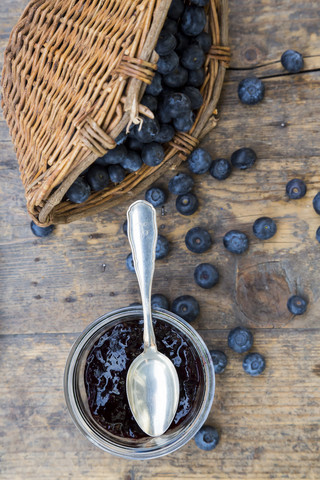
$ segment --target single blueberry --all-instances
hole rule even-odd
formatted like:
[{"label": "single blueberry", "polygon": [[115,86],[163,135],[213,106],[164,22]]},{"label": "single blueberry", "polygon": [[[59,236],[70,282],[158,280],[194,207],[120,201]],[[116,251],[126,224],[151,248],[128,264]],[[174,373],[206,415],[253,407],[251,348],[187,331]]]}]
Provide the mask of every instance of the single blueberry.
[{"label": "single blueberry", "polygon": [[86,179],[88,183],[93,191],[98,191],[102,190],[108,185],[109,181],[109,177],[108,173],[107,168],[103,167],[104,166],[96,165],[95,164],[91,166],[90,167],[86,175]]},{"label": "single blueberry", "polygon": [[200,88],[203,84],[205,79],[205,72],[204,68],[201,68],[197,70],[192,70],[188,71],[188,78],[186,83],[191,86],[198,87]]},{"label": "single blueberry", "polygon": [[276,224],[273,219],[272,219],[268,217],[260,217],[254,222],[253,227],[253,232],[255,236],[259,239],[264,240],[268,239],[274,236],[277,230],[277,228]]},{"label": "single blueberry", "polygon": [[135,125],[133,129],[133,133],[136,139],[141,142],[144,143],[151,143],[159,132],[160,131],[160,127],[158,122],[156,118],[152,119],[148,118],[149,117],[142,116],[143,118],[142,124],[136,125]]},{"label": "single blueberry", "polygon": [[171,72],[175,69],[176,69],[179,63],[179,58],[177,54],[173,51],[168,54],[169,55],[160,56],[157,65],[157,70],[160,74],[165,75],[169,74]]},{"label": "single blueberry", "polygon": [[169,308],[169,302],[165,295],[161,294],[153,294],[151,297],[151,306],[153,309],[162,308],[168,310]]},{"label": "single blueberry", "polygon": [[263,100],[265,91],[264,85],[262,81],[256,77],[249,77],[244,79],[239,83],[238,88],[238,96],[241,102],[247,105],[253,105],[258,103]]},{"label": "single blueberry", "polygon": [[166,237],[162,236],[163,235],[158,235],[156,246],[156,250],[155,255],[156,260],[161,259],[167,256],[169,252],[170,246],[169,242]]},{"label": "single blueberry", "polygon": [[249,244],[249,240],[246,234],[237,230],[231,230],[224,235],[223,239],[223,243],[226,249],[232,253],[237,254],[241,254],[245,252],[248,248]]},{"label": "single blueberry", "polygon": [[193,112],[190,109],[190,111],[180,115],[174,118],[173,123],[174,126],[177,131],[186,132],[187,132],[191,129],[193,125],[195,120],[195,116]]},{"label": "single blueberry", "polygon": [[181,32],[188,36],[196,36],[200,34],[204,29],[206,22],[206,15],[204,9],[200,7],[191,5],[192,6],[186,6],[184,11],[181,17],[180,26]]},{"label": "single blueberry", "polygon": [[250,353],[245,356],[245,357],[243,361],[243,368],[245,372],[252,376],[257,376],[261,374],[265,369],[265,360],[263,356],[261,354],[257,353]]},{"label": "single blueberry", "polygon": [[163,83],[167,86],[171,88],[180,88],[184,86],[187,83],[188,79],[188,71],[184,68],[182,66],[178,65],[172,72],[164,76],[163,77]]},{"label": "single blueberry", "polygon": [[204,52],[207,53],[208,53],[212,44],[212,39],[210,34],[206,32],[202,31],[199,35],[195,37],[194,42],[201,47]]},{"label": "single blueberry", "polygon": [[194,181],[191,176],[184,173],[179,173],[174,176],[174,177],[170,179],[168,186],[170,192],[175,195],[182,195],[190,192],[192,189],[194,185]]},{"label": "single blueberry", "polygon": [[121,165],[125,169],[130,172],[134,172],[138,171],[141,167],[142,165],[142,161],[141,157],[138,152],[132,151],[128,151],[127,155],[126,156]]},{"label": "single blueberry", "polygon": [[197,148],[187,157],[188,166],[191,172],[195,174],[201,174],[206,173],[209,169],[210,165],[212,161],[211,155],[207,151],[202,148]]},{"label": "single blueberry", "polygon": [[318,192],[315,196],[313,200],[313,207],[315,211],[319,216],[320,214],[320,192]]},{"label": "single blueberry", "polygon": [[174,128],[170,125],[166,123],[160,125],[160,130],[158,134],[155,138],[155,141],[162,144],[165,143],[170,142],[173,138],[175,134],[175,132]]},{"label": "single blueberry", "polygon": [[178,31],[178,25],[176,21],[170,18],[167,18],[163,26],[163,30],[167,31],[173,34],[174,36]]},{"label": "single blueberry", "polygon": [[231,165],[229,161],[223,158],[219,158],[221,159],[214,160],[211,165],[209,169],[209,174],[210,172],[211,176],[220,181],[224,180],[230,176],[232,169]]},{"label": "single blueberry", "polygon": [[153,79],[151,84],[147,85],[145,92],[147,94],[153,95],[154,96],[158,96],[161,92],[163,88],[162,87],[162,81],[161,76],[160,74],[156,72],[154,75]]},{"label": "single blueberry", "polygon": [[215,373],[218,374],[223,373],[226,367],[227,363],[227,357],[225,353],[219,350],[210,350],[210,353],[214,368]]},{"label": "single blueberry", "polygon": [[194,438],[197,447],[202,450],[209,451],[215,449],[219,442],[219,434],[216,428],[212,427],[208,425],[203,425],[200,429],[196,434]]},{"label": "single blueberry", "polygon": [[165,30],[162,30],[158,38],[158,41],[155,48],[156,51],[160,56],[167,55],[175,49],[177,42],[175,36],[171,33]]},{"label": "single blueberry", "polygon": [[141,156],[143,163],[144,163],[149,166],[153,167],[158,165],[163,161],[165,156],[164,151],[164,150],[161,144],[154,142],[144,145],[144,146],[142,150]]},{"label": "single blueberry", "polygon": [[126,219],[123,224],[122,229],[124,234],[127,236],[127,231],[128,223],[127,219]]},{"label": "single blueberry", "polygon": [[72,185],[71,185],[66,193],[66,197],[73,203],[82,203],[86,201],[89,197],[91,191],[90,186],[86,180],[82,177],[78,177]]},{"label": "single blueberry", "polygon": [[182,54],[181,59],[181,63],[183,67],[189,70],[197,70],[202,67],[205,61],[205,54],[203,50],[196,44],[192,44],[186,48]]},{"label": "single blueberry", "polygon": [[187,233],[185,237],[185,243],[187,247],[191,252],[196,253],[202,253],[206,251],[210,248],[212,244],[212,240],[209,232],[201,227],[192,227]]},{"label": "single blueberry", "polygon": [[191,102],[189,98],[185,94],[177,92],[172,92],[172,93],[164,95],[162,102],[163,108],[170,112],[171,118],[175,118],[180,115],[182,115],[190,111],[191,107]]},{"label": "single blueberry", "polygon": [[219,273],[217,269],[214,265],[207,263],[202,263],[197,266],[194,272],[194,279],[197,284],[201,287],[205,289],[209,289],[216,285],[219,280]]},{"label": "single blueberry", "polygon": [[290,199],[299,199],[305,196],[307,189],[306,184],[300,179],[295,178],[289,181],[286,186],[286,193]]},{"label": "single blueberry", "polygon": [[145,196],[145,200],[150,203],[155,207],[156,207],[160,206],[164,204],[166,200],[166,194],[164,190],[160,188],[156,187],[151,187],[146,191]]},{"label": "single blueberry", "polygon": [[121,183],[124,179],[126,175],[126,173],[124,169],[121,165],[109,165],[108,168],[108,174],[111,181],[112,182],[118,184],[116,183]]},{"label": "single blueberry", "polygon": [[284,68],[289,72],[292,73],[296,73],[300,71],[303,67],[304,65],[303,57],[299,52],[292,50],[287,50],[282,54],[281,59],[281,63]]},{"label": "single blueberry", "polygon": [[176,208],[179,213],[183,215],[188,216],[194,214],[198,208],[198,201],[197,196],[192,193],[188,193],[181,195],[179,195],[176,200]]},{"label": "single blueberry", "polygon": [[200,92],[197,88],[190,86],[186,86],[182,89],[182,93],[183,93],[190,99],[191,103],[191,109],[193,110],[197,110],[202,106],[203,102],[203,98]]},{"label": "single blueberry", "polygon": [[239,326],[233,329],[229,332],[228,339],[228,346],[236,352],[239,353],[243,353],[247,351],[252,347],[253,343],[253,336],[250,330],[244,327]]},{"label": "single blueberry", "polygon": [[180,56],[183,52],[189,45],[190,38],[180,32],[176,32],[178,33],[175,35],[177,42],[177,46],[176,46],[175,50]]},{"label": "single blueberry", "polygon": [[301,315],[306,312],[308,302],[307,301],[307,300],[302,297],[298,295],[293,295],[288,299],[287,303],[287,307],[290,312],[294,315]]},{"label": "single blueberry", "polygon": [[141,104],[145,106],[154,113],[155,112],[156,112],[158,105],[157,98],[154,96],[147,94],[146,94],[142,97]]},{"label": "single blueberry", "polygon": [[175,20],[178,20],[182,13],[184,9],[184,4],[183,0],[172,0],[170,7],[168,11],[168,17]]},{"label": "single blueberry", "polygon": [[232,153],[231,158],[231,162],[233,166],[242,170],[245,169],[249,168],[253,166],[257,158],[256,153],[250,148],[249,148],[244,147],[239,149]]},{"label": "single blueberry", "polygon": [[53,231],[55,227],[53,226],[55,225],[50,225],[46,227],[41,227],[37,225],[34,221],[31,221],[30,226],[32,232],[35,236],[40,237],[45,237],[50,235]]},{"label": "single blueberry", "polygon": [[198,302],[193,296],[189,295],[184,295],[175,299],[172,304],[171,311],[185,320],[189,322],[193,322],[196,319],[200,312],[200,308]]},{"label": "single blueberry", "polygon": [[316,231],[316,239],[320,244],[320,227],[318,227],[318,229]]},{"label": "single blueberry", "polygon": [[133,261],[133,257],[132,253],[129,253],[126,259],[126,263],[127,269],[131,272],[135,272],[134,262]]},{"label": "single blueberry", "polygon": [[99,158],[95,161],[95,165],[106,166],[110,165],[111,164],[121,164],[127,153],[127,148],[123,145],[119,145],[113,149],[109,150],[105,155]]}]

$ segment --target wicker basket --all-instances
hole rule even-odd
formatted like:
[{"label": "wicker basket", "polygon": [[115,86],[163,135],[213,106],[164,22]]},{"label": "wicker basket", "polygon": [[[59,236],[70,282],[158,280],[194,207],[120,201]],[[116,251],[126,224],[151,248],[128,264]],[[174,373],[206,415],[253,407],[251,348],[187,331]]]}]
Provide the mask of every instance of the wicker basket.
[{"label": "wicker basket", "polygon": [[66,191],[78,176],[92,163],[116,145],[115,139],[128,124],[140,122],[140,114],[150,113],[139,103],[146,87],[152,81],[158,57],[154,49],[172,0],[31,0],[11,34],[5,54],[2,78],[2,105],[15,147],[26,195],[28,212],[37,224],[43,226],[53,223],[67,223],[127,200],[147,187],[169,168],[178,166],[216,124],[215,108],[219,98],[229,57],[227,18],[227,0],[211,0],[207,8],[207,30],[212,36],[212,45],[205,62],[205,80],[201,90],[205,102],[197,113],[195,124],[188,133],[177,133],[171,142],[165,146],[165,160],[157,167],[143,166],[138,172],[128,174],[121,183],[92,194],[84,204],[74,204],[64,199]]}]

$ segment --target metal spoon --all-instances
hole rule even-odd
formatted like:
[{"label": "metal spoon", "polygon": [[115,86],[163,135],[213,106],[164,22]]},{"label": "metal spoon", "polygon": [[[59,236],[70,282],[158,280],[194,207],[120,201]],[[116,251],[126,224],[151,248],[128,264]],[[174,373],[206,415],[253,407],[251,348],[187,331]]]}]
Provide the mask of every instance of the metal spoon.
[{"label": "metal spoon", "polygon": [[137,423],[144,432],[153,437],[161,435],[169,428],[177,409],[179,398],[179,379],[173,363],[164,355],[158,352],[152,323],[151,302],[151,288],[155,264],[155,253],[157,238],[156,212],[153,206],[147,202],[140,200],[132,204],[127,211],[128,227],[128,237],[132,252],[134,264],[142,299],[144,322],[144,351],[133,361],[127,373],[126,384],[127,395],[130,408]]}]

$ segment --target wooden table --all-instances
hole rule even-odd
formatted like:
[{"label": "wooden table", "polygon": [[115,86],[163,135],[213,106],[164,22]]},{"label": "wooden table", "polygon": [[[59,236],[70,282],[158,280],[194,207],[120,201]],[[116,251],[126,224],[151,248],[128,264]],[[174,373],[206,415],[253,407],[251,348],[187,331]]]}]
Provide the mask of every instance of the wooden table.
[{"label": "wooden table", "polygon": [[[170,256],[157,263],[153,292],[162,292],[172,299],[182,294],[194,294],[201,306],[201,315],[194,325],[210,347],[226,350],[229,364],[222,375],[217,375],[216,396],[208,422],[219,429],[222,438],[216,450],[208,452],[198,450],[193,441],[177,452],[160,460],[131,462],[113,457],[95,448],[78,432],[67,412],[63,394],[63,372],[70,346],[87,324],[107,311],[140,300],[135,276],[127,272],[124,262],[130,247],[121,229],[128,204],[68,226],[59,226],[51,237],[38,240],[30,231],[23,191],[11,141],[5,121],[0,117],[1,273],[1,378],[0,471],[2,480],[20,479],[161,480],[179,478],[184,479],[319,479],[320,363],[319,353],[320,289],[319,275],[320,247],[314,236],[320,220],[312,207],[312,199],[320,188],[319,159],[320,153],[319,126],[320,48],[318,6],[313,0],[245,1],[230,0],[230,40],[232,59],[220,102],[218,127],[202,143],[215,157],[230,156],[235,149],[245,146],[253,147],[259,157],[256,166],[248,171],[235,171],[227,181],[218,183],[208,175],[197,176],[195,190],[200,200],[201,210],[190,218],[180,216],[175,209],[175,200],[171,195],[165,207],[165,215],[157,214],[160,232],[167,236],[172,246]],[[254,349],[265,355],[267,366],[264,375],[253,379],[242,371],[242,355],[234,354],[227,346],[228,331],[238,325],[249,326],[254,333]],[[266,90],[265,100],[257,106],[247,107],[239,104],[236,85],[241,78],[254,74],[264,79]],[[2,0],[0,7],[0,40],[1,58],[11,30],[27,0]],[[189,227],[199,225],[208,228],[214,238],[214,248],[200,256],[190,253],[185,247],[184,236]],[[211,291],[204,291],[195,285],[192,277],[195,266],[202,261],[214,262],[221,272],[221,283]],[[222,236],[233,227],[249,233],[251,245],[248,253],[237,257],[227,253],[222,245]],[[278,234],[272,239],[263,243],[254,238],[251,231],[254,220],[263,214],[277,220]],[[294,75],[286,74],[279,63],[281,53],[288,48],[300,50],[305,56],[304,72]],[[306,196],[299,201],[289,201],[284,194],[287,181],[295,176],[304,179],[309,187]],[[288,296],[296,292],[305,295],[310,301],[307,314],[293,318],[285,307]],[[159,185],[165,185],[174,173],[170,171]]]}]

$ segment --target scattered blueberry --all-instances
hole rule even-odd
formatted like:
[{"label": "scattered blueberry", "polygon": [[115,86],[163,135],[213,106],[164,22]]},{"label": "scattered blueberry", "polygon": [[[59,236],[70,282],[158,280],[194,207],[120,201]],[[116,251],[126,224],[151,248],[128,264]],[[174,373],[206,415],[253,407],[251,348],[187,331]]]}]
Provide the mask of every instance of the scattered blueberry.
[{"label": "scattered blueberry", "polygon": [[192,127],[194,123],[195,119],[195,117],[194,113],[190,110],[190,111],[180,115],[175,118],[174,119],[173,123],[176,130],[179,131],[184,132],[188,132]]},{"label": "scattered blueberry", "polygon": [[194,279],[197,284],[201,287],[205,289],[209,289],[216,285],[219,280],[219,273],[217,269],[214,265],[207,263],[202,263],[197,266],[194,272]]},{"label": "scattered blueberry", "polygon": [[210,34],[206,32],[202,31],[199,35],[195,37],[194,42],[200,46],[205,53],[208,53],[212,44],[212,40]]},{"label": "scattered blueberry", "polygon": [[288,299],[287,306],[288,310],[294,315],[301,315],[306,312],[308,302],[307,301],[307,300],[297,295],[293,295]]},{"label": "scattered blueberry", "polygon": [[32,232],[35,236],[40,237],[45,237],[50,235],[53,231],[55,227],[53,226],[55,225],[50,225],[46,227],[41,227],[34,223],[34,221],[31,221],[30,226]]},{"label": "scattered blueberry", "polygon": [[163,235],[158,235],[158,237],[156,245],[156,251],[155,256],[156,260],[161,259],[167,256],[169,252],[170,245],[169,242],[166,237],[162,236]]},{"label": "scattered blueberry", "polygon": [[67,198],[72,202],[75,203],[83,203],[89,198],[91,189],[90,190],[90,186],[86,180],[82,177],[78,177],[75,181],[70,187],[66,193]]},{"label": "scattered blueberry", "polygon": [[144,146],[142,150],[141,157],[143,162],[147,165],[153,167],[158,165],[164,160],[165,154],[164,155],[164,150],[161,144],[154,142],[144,145]]},{"label": "scattered blueberry", "polygon": [[131,272],[135,272],[134,263],[133,261],[133,257],[132,253],[129,253],[126,259],[126,263],[127,269]]},{"label": "scattered blueberry", "polygon": [[252,167],[255,162],[257,158],[256,153],[250,148],[249,148],[244,147],[239,149],[232,153],[231,158],[231,162],[233,166],[242,170],[245,169]]},{"label": "scattered blueberry", "polygon": [[[143,119],[142,125],[135,125],[133,129],[133,133],[136,139],[141,142],[144,143],[151,143],[159,132],[160,131],[160,127],[158,122],[156,118],[155,119],[151,119],[147,117],[143,116],[142,115]],[[123,163],[121,162],[116,162],[119,163]]]},{"label": "scattered blueberry", "polygon": [[176,200],[176,208],[179,213],[183,215],[188,216],[194,214],[198,208],[198,200],[196,196],[192,193],[188,192],[190,193],[183,194],[178,196]]},{"label": "scattered blueberry", "polygon": [[108,168],[108,174],[111,181],[111,182],[116,183],[121,183],[124,179],[126,175],[124,168],[120,165],[109,165]]},{"label": "scattered blueberry", "polygon": [[141,104],[145,106],[154,113],[155,112],[156,112],[158,106],[158,102],[156,97],[152,95],[146,94],[142,97]]},{"label": "scattered blueberry", "polygon": [[219,158],[221,159],[214,160],[211,165],[209,169],[209,174],[210,172],[211,176],[218,180],[224,180],[230,176],[232,169],[231,165],[229,161],[223,158]]},{"label": "scattered blueberry", "polygon": [[286,186],[286,193],[290,199],[299,199],[305,196],[307,189],[306,184],[300,179],[295,178],[289,181]]},{"label": "scattered blueberry", "polygon": [[182,195],[190,192],[192,189],[194,185],[194,181],[191,176],[184,173],[179,173],[174,176],[174,177],[170,179],[168,186],[169,189],[172,194],[177,195]]},{"label": "scattered blueberry", "polygon": [[238,96],[241,102],[248,105],[253,105],[258,103],[263,100],[265,91],[264,85],[262,81],[256,77],[249,77],[244,79],[239,83],[238,88]]},{"label": "scattered blueberry", "polygon": [[210,353],[214,367],[214,370],[216,374],[218,374],[223,373],[226,367],[227,363],[227,357],[225,353],[219,350],[210,350]]},{"label": "scattered blueberry", "polygon": [[200,309],[199,305],[197,301],[193,296],[189,295],[184,295],[175,299],[172,304],[171,311],[185,320],[191,322],[195,320],[199,314]]},{"label": "scattered blueberry", "polygon": [[258,239],[265,240],[269,239],[274,236],[277,230],[277,228],[276,224],[273,219],[272,219],[268,217],[260,217],[254,222],[253,227],[253,232],[254,234]]},{"label": "scattered blueberry", "polygon": [[252,376],[257,376],[261,374],[265,369],[265,360],[263,356],[258,353],[250,353],[245,356],[245,357],[243,361],[243,368],[245,372]]},{"label": "scattered blueberry", "polygon": [[226,249],[231,252],[237,254],[241,254],[247,250],[249,245],[249,240],[246,234],[237,230],[231,230],[224,235],[223,239],[223,243]]},{"label": "scattered blueberry", "polygon": [[128,222],[129,221],[125,220],[122,227],[123,232],[127,237],[128,232],[127,234]]},{"label": "scattered blueberry", "polygon": [[247,329],[243,327],[237,327],[229,332],[228,339],[228,346],[236,352],[239,353],[243,353],[247,351],[252,347],[253,343],[253,336],[251,332]]},{"label": "scattered blueberry", "polygon": [[106,166],[110,165],[111,164],[121,164],[127,154],[127,150],[125,146],[123,145],[119,145],[113,149],[109,150],[105,155],[99,158],[95,161],[95,165]]},{"label": "scattered blueberry", "polygon": [[212,427],[208,425],[203,425],[200,429],[196,434],[194,438],[197,447],[202,450],[209,451],[215,449],[219,442],[219,434],[216,428]]},{"label": "scattered blueberry", "polygon": [[191,172],[197,174],[201,174],[206,173],[209,169],[212,159],[210,155],[207,151],[202,148],[197,148],[187,157],[188,166]]},{"label": "scattered blueberry", "polygon": [[212,244],[212,240],[209,232],[201,227],[195,227],[190,229],[187,233],[185,237],[185,243],[188,249],[194,253],[202,253],[206,251],[210,248]]},{"label": "scattered blueberry", "polygon": [[151,306],[153,309],[162,308],[168,310],[169,308],[169,302],[167,298],[162,294],[153,294],[151,297]]},{"label": "scattered blueberry", "polygon": [[200,92],[197,88],[190,86],[185,86],[182,90],[183,93],[190,99],[191,103],[191,109],[193,110],[197,110],[202,106],[203,102],[203,98]]},{"label": "scattered blueberry", "polygon": [[151,84],[147,85],[145,92],[147,94],[153,95],[154,96],[158,96],[162,91],[162,85],[161,76],[160,74],[156,72],[154,76]]},{"label": "scattered blueberry", "polygon": [[281,59],[281,63],[284,68],[289,72],[292,73],[296,73],[300,71],[303,67],[304,63],[302,55],[298,52],[293,50],[287,50],[282,54]]},{"label": "scattered blueberry", "polygon": [[160,56],[157,65],[157,70],[160,74],[165,75],[169,74],[171,72],[178,66],[179,62],[179,58],[177,54],[173,51],[168,54],[169,55]]},{"label": "scattered blueberry", "polygon": [[167,143],[171,141],[173,138],[175,134],[175,130],[174,129],[171,125],[165,123],[160,125],[160,130],[158,134],[155,138],[155,142],[163,144],[163,143]]},{"label": "scattered blueberry", "polygon": [[156,51],[160,56],[167,55],[172,52],[175,48],[177,43],[177,41],[174,35],[168,31],[162,30],[159,36],[158,41],[155,48]]},{"label": "scattered blueberry", "polygon": [[168,74],[163,77],[163,81],[165,85],[171,88],[178,88],[182,87],[187,83],[188,79],[188,71],[184,68],[182,66],[178,65],[172,72]]},{"label": "scattered blueberry", "polygon": [[205,72],[204,68],[201,68],[197,70],[192,70],[188,71],[187,85],[193,86],[196,87],[200,87],[203,85],[205,78]]},{"label": "scattered blueberry", "polygon": [[315,196],[313,200],[313,207],[316,213],[320,215],[320,192],[318,192]]},{"label": "scattered blueberry", "polygon": [[184,9],[184,4],[183,0],[173,0],[168,11],[168,17],[175,20],[178,20],[182,13]]},{"label": "scattered blueberry", "polygon": [[319,226],[316,232],[316,239],[320,244],[320,228]]},{"label": "scattered blueberry", "polygon": [[163,189],[162,189],[158,187],[151,187],[146,191],[145,196],[145,200],[152,204],[155,208],[164,204],[166,200],[166,194]]},{"label": "scattered blueberry", "polygon": [[192,6],[186,6],[184,11],[181,17],[180,24],[181,32],[188,36],[196,36],[200,34],[204,29],[206,22],[206,17],[205,12],[203,8],[190,5]]}]

